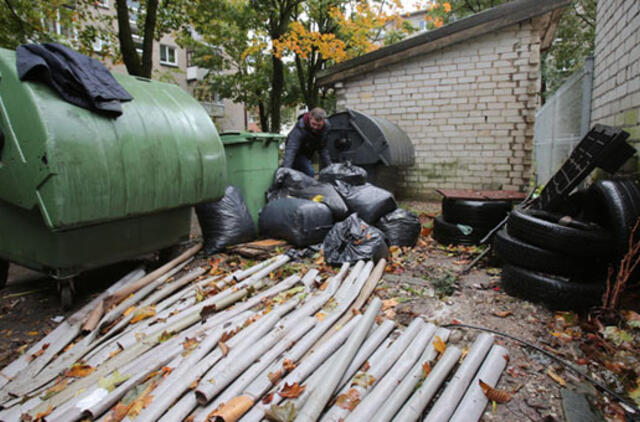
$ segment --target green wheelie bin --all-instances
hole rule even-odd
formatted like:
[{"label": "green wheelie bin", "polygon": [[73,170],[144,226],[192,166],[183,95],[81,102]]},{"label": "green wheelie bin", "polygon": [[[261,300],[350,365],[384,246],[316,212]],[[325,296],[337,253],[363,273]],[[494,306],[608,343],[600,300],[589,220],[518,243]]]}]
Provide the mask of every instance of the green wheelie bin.
[{"label": "green wheelie bin", "polygon": [[226,186],[226,160],[220,137],[206,111],[196,100],[177,86],[128,75],[114,74],[115,78],[135,99],[122,104],[123,114],[115,119],[98,114],[63,101],[55,91],[42,83],[22,82],[17,77],[15,51],[0,49],[0,263],[0,284],[6,282],[6,266],[11,262],[46,273],[61,282],[61,295],[64,307],[71,299],[71,278],[82,271],[131,258],[170,246],[189,237],[192,204],[220,199]]},{"label": "green wheelie bin", "polygon": [[266,202],[265,193],[272,183],[274,174],[278,167],[278,154],[279,144],[284,140],[285,136],[280,134],[244,132],[224,132],[220,134],[224,147],[227,160],[227,182],[241,191],[254,222],[257,228],[259,212]]}]

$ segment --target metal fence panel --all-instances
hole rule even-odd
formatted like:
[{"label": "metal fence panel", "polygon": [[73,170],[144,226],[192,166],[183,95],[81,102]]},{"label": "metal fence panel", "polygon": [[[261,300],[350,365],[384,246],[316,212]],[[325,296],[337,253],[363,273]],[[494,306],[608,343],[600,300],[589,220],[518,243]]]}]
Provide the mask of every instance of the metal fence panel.
[{"label": "metal fence panel", "polygon": [[536,114],[534,130],[534,144],[535,178],[537,185],[544,185],[568,157],[574,147],[588,131],[590,124],[590,111],[593,65],[593,58],[589,57],[585,61],[584,68],[572,75],[545,104]]}]

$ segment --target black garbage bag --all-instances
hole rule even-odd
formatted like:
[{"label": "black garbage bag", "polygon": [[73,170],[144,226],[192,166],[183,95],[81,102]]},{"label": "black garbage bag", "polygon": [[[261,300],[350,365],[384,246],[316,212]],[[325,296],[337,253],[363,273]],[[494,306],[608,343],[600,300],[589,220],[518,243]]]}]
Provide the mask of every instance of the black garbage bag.
[{"label": "black garbage bag", "polygon": [[347,262],[351,263],[361,260],[371,260],[378,261],[379,259],[388,257],[388,247],[383,233],[375,227],[369,225],[353,213],[348,218],[341,222],[335,224],[325,237],[323,244],[325,261],[333,266]]},{"label": "black garbage bag", "polygon": [[253,241],[256,237],[256,233],[254,224],[252,218],[242,195],[238,189],[232,186],[228,186],[225,191],[225,194],[222,199],[214,202],[199,204],[195,206],[196,212],[203,236],[205,253],[210,254],[218,252],[228,246]]},{"label": "black garbage bag", "polygon": [[335,220],[340,221],[344,219],[348,214],[348,207],[332,185],[319,182],[303,173],[289,168],[279,168],[274,175],[274,180],[266,195],[267,202],[286,197],[292,197],[311,200],[324,203],[331,211]]},{"label": "black garbage bag", "polygon": [[282,239],[297,247],[303,247],[322,242],[327,233],[333,225],[334,221],[330,209],[324,204],[300,198],[280,198],[266,204],[261,211],[259,219],[259,228],[261,236]]},{"label": "black garbage bag", "polygon": [[357,213],[359,217],[369,224],[374,224],[383,216],[393,211],[398,207],[392,194],[388,191],[368,183],[358,186],[351,185],[343,182],[337,181],[335,185],[337,191],[344,200],[350,211]]},{"label": "black garbage bag", "polygon": [[375,226],[385,234],[389,245],[404,246],[415,246],[421,232],[422,226],[418,217],[413,213],[403,209],[399,208],[394,211],[382,217]]},{"label": "black garbage bag", "polygon": [[334,183],[337,181],[341,181],[353,185],[364,185],[367,181],[367,173],[364,168],[354,165],[350,162],[342,163],[335,163],[326,167],[319,172],[319,182]]}]

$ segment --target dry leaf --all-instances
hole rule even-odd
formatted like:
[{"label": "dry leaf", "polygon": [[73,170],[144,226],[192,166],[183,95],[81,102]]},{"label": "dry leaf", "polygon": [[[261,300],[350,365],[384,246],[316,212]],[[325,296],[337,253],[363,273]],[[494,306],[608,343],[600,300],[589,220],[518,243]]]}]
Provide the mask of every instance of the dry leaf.
[{"label": "dry leaf", "polygon": [[431,371],[431,366],[429,362],[427,361],[425,361],[422,366],[422,377],[425,378],[428,376]]},{"label": "dry leaf", "polygon": [[445,351],[447,346],[446,345],[439,336],[435,336],[435,338],[433,342],[433,345],[435,349],[439,354],[443,354]]},{"label": "dry leaf", "polygon": [[209,316],[217,311],[215,304],[214,305],[210,305],[206,306],[203,307],[200,313],[200,316],[203,321]]},{"label": "dry leaf", "polygon": [[325,319],[326,315],[324,312],[319,312],[315,314],[316,319],[319,321],[323,321]]},{"label": "dry leaf", "polygon": [[397,299],[395,298],[390,298],[392,299],[387,299],[382,301],[382,310],[384,311],[391,308],[395,307],[398,303]]},{"label": "dry leaf", "polygon": [[122,315],[127,316],[137,308],[135,306],[131,306],[122,313],[124,314]]},{"label": "dry leaf", "polygon": [[190,351],[196,347],[199,344],[195,337],[192,338],[186,337],[184,342],[182,343],[184,351]]},{"label": "dry leaf", "polygon": [[114,357],[120,353],[121,353],[123,349],[119,348],[113,351],[109,354],[109,359],[110,359]]},{"label": "dry leaf", "polygon": [[43,344],[42,348],[36,352],[32,354],[30,358],[33,359],[34,359],[42,355],[47,348],[49,347],[49,343],[44,343],[46,344]]},{"label": "dry leaf", "polygon": [[149,394],[149,392],[147,392],[133,402],[128,413],[128,417],[134,418],[140,414],[153,400],[153,395]]},{"label": "dry leaf", "polygon": [[133,403],[127,405],[120,402],[114,407],[112,411],[107,418],[105,422],[113,422],[120,421],[126,417]]},{"label": "dry leaf", "polygon": [[365,372],[369,370],[370,369],[370,365],[369,361],[365,361],[362,365],[360,369],[360,371]]},{"label": "dry leaf", "polygon": [[492,314],[498,317],[499,317],[503,318],[513,314],[511,311],[496,311],[492,313]]},{"label": "dry leaf", "polygon": [[274,392],[272,392],[263,397],[262,402],[264,404],[270,404],[272,401],[274,396]]},{"label": "dry leaf", "polygon": [[36,416],[36,421],[41,420],[42,420],[47,416],[53,412],[54,408],[53,406],[49,406],[49,407],[46,411],[38,413]]},{"label": "dry leaf", "polygon": [[510,357],[509,355],[505,353],[503,356],[503,357],[505,360],[507,365],[508,365],[510,361]]},{"label": "dry leaf", "polygon": [[342,409],[346,409],[352,412],[360,402],[360,396],[359,392],[355,389],[351,388],[344,394],[339,395],[336,400],[336,405]]},{"label": "dry leaf", "polygon": [[300,396],[305,390],[306,386],[300,385],[296,382],[290,385],[286,383],[282,389],[279,393],[280,396],[286,398],[296,398]]},{"label": "dry leaf", "polygon": [[189,386],[188,388],[191,390],[194,390],[196,388],[200,381],[200,377],[199,377],[193,381]]},{"label": "dry leaf", "polygon": [[223,356],[227,356],[227,355],[229,352],[229,347],[223,341],[219,341],[218,344],[218,346],[222,352]]},{"label": "dry leaf", "polygon": [[183,422],[193,422],[195,417],[195,415],[192,415],[185,418]]},{"label": "dry leaf", "polygon": [[131,319],[130,324],[134,324],[142,320],[155,316],[156,312],[155,311],[155,305],[151,305],[140,309],[135,313],[133,318]]},{"label": "dry leaf", "polygon": [[59,382],[48,389],[46,391],[44,395],[40,397],[42,401],[47,400],[59,392],[65,389],[68,384],[69,379],[66,378]]},{"label": "dry leaf", "polygon": [[88,376],[96,369],[87,364],[75,363],[70,369],[66,371],[65,376],[70,377],[75,377],[79,378]]},{"label": "dry leaf", "polygon": [[395,311],[392,309],[386,309],[388,310],[384,311],[385,316],[389,319],[394,319],[396,315]]},{"label": "dry leaf", "polygon": [[283,362],[283,369],[288,372],[294,370],[296,366],[295,362],[289,359],[285,359]]},{"label": "dry leaf", "polygon": [[566,382],[562,377],[557,374],[550,368],[548,368],[546,374],[547,372],[547,375],[559,384],[563,386],[564,387],[566,386]]},{"label": "dry leaf", "polygon": [[272,384],[276,384],[280,379],[282,376],[282,370],[279,370],[274,373],[275,372],[270,372],[268,375],[268,377]]},{"label": "dry leaf", "polygon": [[166,330],[162,332],[158,339],[159,342],[162,343],[168,340],[174,336],[175,334],[175,332],[171,331],[172,332],[167,332]]},{"label": "dry leaf", "polygon": [[365,389],[372,385],[376,382],[376,378],[370,374],[369,374],[365,372],[358,372],[354,377],[353,381],[352,381],[351,385],[357,385]]},{"label": "dry leaf", "polygon": [[27,332],[27,335],[30,336],[38,336],[39,334],[39,332],[37,331],[31,331]]},{"label": "dry leaf", "polygon": [[508,402],[511,400],[511,394],[508,392],[496,389],[483,382],[482,380],[479,380],[479,384],[482,390],[485,395],[489,400],[500,404]]},{"label": "dry leaf", "polygon": [[361,314],[361,311],[357,308],[353,308],[351,309],[353,316]]}]

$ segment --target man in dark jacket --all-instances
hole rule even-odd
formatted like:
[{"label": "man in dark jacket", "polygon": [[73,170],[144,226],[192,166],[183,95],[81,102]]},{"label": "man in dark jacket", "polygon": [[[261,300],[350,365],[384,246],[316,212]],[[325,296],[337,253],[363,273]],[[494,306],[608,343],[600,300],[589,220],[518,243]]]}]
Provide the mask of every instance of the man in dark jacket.
[{"label": "man in dark jacket", "polygon": [[300,171],[312,177],[314,176],[314,170],[311,163],[311,159],[314,153],[318,152],[321,169],[331,164],[331,160],[327,146],[327,137],[330,126],[329,122],[326,118],[326,112],[321,108],[314,108],[311,111],[300,116],[296,124],[287,137],[282,167],[289,168]]}]

